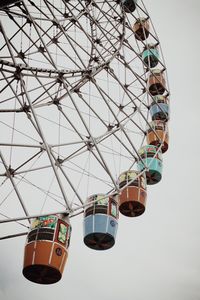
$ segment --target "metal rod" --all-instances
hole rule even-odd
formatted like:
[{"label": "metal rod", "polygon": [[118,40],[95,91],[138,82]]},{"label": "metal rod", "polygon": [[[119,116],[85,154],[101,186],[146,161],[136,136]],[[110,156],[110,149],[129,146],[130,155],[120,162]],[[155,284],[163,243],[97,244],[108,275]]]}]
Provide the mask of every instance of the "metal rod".
[{"label": "metal rod", "polygon": [[[62,167],[60,163],[57,163],[57,165],[66,179],[69,184],[77,197],[81,203],[81,204],[85,204],[84,203],[77,190],[74,186],[65,172]],[[52,155],[56,161],[56,159],[55,157],[52,152]]]},{"label": "metal rod", "polygon": [[12,143],[14,144],[8,143],[0,143],[0,146],[8,146],[17,147],[32,148],[39,148],[44,150],[44,146],[42,145],[33,145],[29,144],[31,145],[27,144],[18,144]]},{"label": "metal rod", "polygon": [[[106,171],[110,177],[117,191],[118,189],[118,188],[116,184],[115,180],[112,175],[105,160],[104,159],[102,154],[101,153],[95,140],[91,134],[91,133],[86,123],[81,114],[79,109],[74,100],[70,92],[69,91],[69,96],[79,116],[82,122],[90,137],[90,138],[96,149],[103,164]],[[63,84],[65,85],[64,81]]]},{"label": "metal rod", "polygon": [[30,216],[29,215],[24,203],[19,191],[15,183],[11,173],[10,172],[5,160],[3,155],[1,151],[0,152],[0,156],[6,170],[7,175],[10,180],[15,191],[22,207],[26,216]]},{"label": "metal rod", "polygon": [[5,33],[1,20],[0,23],[0,31],[1,31],[3,35],[7,46],[9,51],[14,64],[16,67],[16,61],[11,48],[10,45],[10,44]]},{"label": "metal rod", "polygon": [[24,236],[28,234],[28,232],[25,232],[21,233],[10,235],[0,237],[0,240],[8,239],[17,237]]},{"label": "metal rod", "polygon": [[62,185],[61,181],[59,177],[55,166],[55,162],[53,160],[50,149],[49,145],[47,143],[45,138],[41,127],[34,109],[25,86],[24,82],[22,77],[21,76],[21,81],[24,91],[25,94],[29,103],[31,111],[32,111],[35,121],[36,122],[39,133],[42,139],[46,150],[51,164],[55,175],[59,186],[64,199],[67,207],[68,209],[70,208],[66,194]]},{"label": "metal rod", "polygon": [[50,215],[65,214],[69,214],[69,211],[65,210],[61,211],[59,211],[55,212],[55,211],[53,212],[41,214],[37,214],[26,216],[21,217],[11,218],[0,220],[0,224],[13,222],[25,220],[30,220],[35,218],[48,216]]}]

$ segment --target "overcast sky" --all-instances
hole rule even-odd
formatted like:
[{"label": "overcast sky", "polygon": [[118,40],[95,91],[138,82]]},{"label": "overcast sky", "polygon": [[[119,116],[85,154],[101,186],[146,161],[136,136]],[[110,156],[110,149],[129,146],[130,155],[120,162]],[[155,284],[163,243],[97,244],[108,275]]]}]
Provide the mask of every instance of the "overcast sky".
[{"label": "overcast sky", "polygon": [[200,37],[199,32],[200,4],[199,0],[184,1],[180,0],[155,1],[144,1],[151,16],[161,42],[167,67],[171,91],[170,149],[165,155],[164,164],[163,180],[157,185],[149,188],[147,209],[144,215],[139,218],[131,220],[121,216],[116,245],[111,249],[105,252],[96,252],[84,246],[82,240],[82,217],[72,219],[73,232],[69,255],[69,259],[61,281],[55,285],[47,286],[36,285],[28,281],[21,275],[25,237],[0,242],[0,299],[4,300],[45,299],[52,300],[59,297],[65,299],[126,300],[200,300],[200,216],[199,175],[200,163],[199,156],[200,142],[198,129],[200,125],[199,110],[200,106],[199,93],[199,59]]}]

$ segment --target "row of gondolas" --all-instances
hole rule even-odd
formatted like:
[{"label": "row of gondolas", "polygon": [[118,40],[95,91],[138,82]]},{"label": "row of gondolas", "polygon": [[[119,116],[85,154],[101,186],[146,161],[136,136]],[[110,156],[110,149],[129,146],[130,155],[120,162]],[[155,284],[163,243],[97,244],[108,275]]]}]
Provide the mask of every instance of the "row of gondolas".
[{"label": "row of gondolas", "polygon": [[[102,194],[91,195],[87,200],[84,212],[84,243],[89,247],[96,250],[105,250],[110,248],[114,245],[118,224],[118,210],[122,214],[129,217],[135,217],[144,214],[147,194],[147,185],[157,184],[161,179],[162,175],[162,153],[166,152],[168,148],[168,137],[167,124],[169,117],[169,105],[167,97],[166,83],[162,70],[155,69],[159,63],[159,52],[156,45],[148,44],[148,39],[150,31],[150,25],[148,19],[139,18],[133,26],[133,31],[137,40],[142,43],[147,42],[141,57],[149,73],[147,85],[147,91],[151,101],[149,109],[152,120],[147,130],[146,135],[147,144],[138,151],[140,158],[137,163],[137,170],[128,170],[120,175],[117,183],[120,190],[120,194],[109,196]],[[62,215],[49,215],[51,216],[39,217],[33,220],[32,225],[27,237],[25,248],[23,273],[26,278],[34,282],[44,284],[49,284],[54,283],[60,280],[68,255],[68,249],[70,241],[71,228],[68,216]],[[135,5],[136,1],[125,0],[123,3],[126,13],[131,12],[135,9]]]}]

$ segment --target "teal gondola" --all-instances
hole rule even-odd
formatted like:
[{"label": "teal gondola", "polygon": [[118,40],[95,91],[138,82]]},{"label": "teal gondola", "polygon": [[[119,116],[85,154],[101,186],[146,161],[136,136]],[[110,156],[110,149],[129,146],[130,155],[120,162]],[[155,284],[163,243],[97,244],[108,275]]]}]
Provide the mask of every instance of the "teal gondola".
[{"label": "teal gondola", "polygon": [[162,151],[157,149],[159,148],[153,145],[147,145],[140,148],[139,153],[141,160],[138,161],[137,165],[140,172],[147,168],[145,172],[146,176],[147,184],[150,185],[156,184],[161,180],[162,176],[163,163],[162,162]]},{"label": "teal gondola", "polygon": [[97,194],[90,196],[87,200],[88,205],[86,207],[84,214],[84,241],[85,245],[92,249],[97,250],[106,250],[112,247],[115,243],[115,239],[117,231],[118,225],[118,205],[117,200],[113,198],[103,194]]},{"label": "teal gondola", "polygon": [[147,44],[144,49],[142,53],[142,58],[144,62],[148,67],[148,68],[152,68],[156,67],[159,61],[159,52],[156,45],[152,44]]},{"label": "teal gondola", "polygon": [[136,7],[137,0],[122,0],[122,5],[124,9],[124,11],[128,13],[133,12],[135,12],[133,11],[137,8]]},{"label": "teal gondola", "polygon": [[0,3],[0,9],[3,8],[4,8],[10,5],[21,1],[19,0],[1,0]]}]

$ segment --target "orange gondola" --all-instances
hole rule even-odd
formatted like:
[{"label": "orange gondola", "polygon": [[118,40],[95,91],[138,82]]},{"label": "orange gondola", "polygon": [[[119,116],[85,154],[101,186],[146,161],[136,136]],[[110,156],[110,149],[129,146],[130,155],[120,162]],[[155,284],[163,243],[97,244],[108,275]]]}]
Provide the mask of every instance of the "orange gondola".
[{"label": "orange gondola", "polygon": [[[145,175],[139,175],[139,172],[131,170],[124,172],[119,176],[118,183],[120,189],[122,189],[121,193],[119,196],[119,211],[124,215],[128,217],[135,217],[139,216],[144,213],[145,209],[147,193],[146,190],[146,180]],[[126,186],[124,189],[122,187]]]},{"label": "orange gondola", "polygon": [[149,91],[152,96],[159,95],[165,94],[164,93],[166,89],[166,82],[163,73],[163,71],[158,69],[153,69],[155,70],[151,70],[151,74],[149,75],[148,82],[148,87]]},{"label": "orange gondola", "polygon": [[144,18],[140,18],[138,19],[137,19],[133,26],[133,31],[135,35],[135,37],[137,40],[141,40],[143,41],[147,39],[149,35],[149,31],[150,27],[148,19]]},{"label": "orange gondola", "polygon": [[39,217],[33,220],[30,230],[27,237],[27,241],[25,247],[24,260],[23,275],[29,280],[36,283],[45,284],[50,284],[55,283],[61,279],[65,264],[68,257],[68,250],[70,238],[71,231],[71,227],[67,216],[61,215],[50,215],[45,217]]},{"label": "orange gondola", "polygon": [[167,123],[162,121],[163,120],[155,120],[150,123],[150,127],[147,130],[147,143],[159,147],[162,143],[161,149],[162,153],[165,153],[168,149],[169,141],[169,137]]}]

